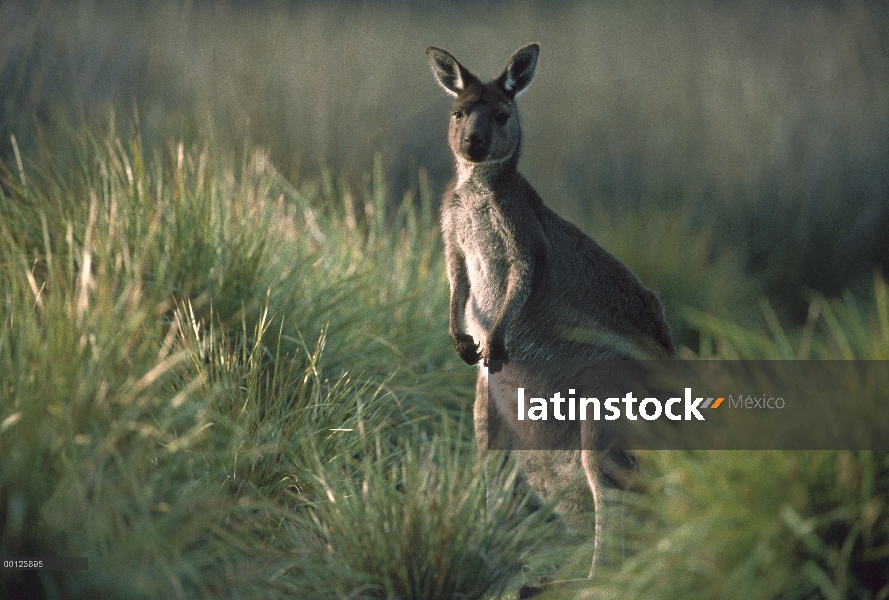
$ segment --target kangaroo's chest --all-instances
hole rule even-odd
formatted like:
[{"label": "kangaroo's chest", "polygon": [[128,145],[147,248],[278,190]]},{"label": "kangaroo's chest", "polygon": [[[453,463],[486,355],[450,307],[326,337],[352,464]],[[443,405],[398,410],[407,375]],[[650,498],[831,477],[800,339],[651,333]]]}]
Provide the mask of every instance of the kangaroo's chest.
[{"label": "kangaroo's chest", "polygon": [[495,280],[506,276],[509,260],[509,251],[511,243],[508,224],[503,214],[491,202],[466,202],[458,212],[458,242],[467,262],[467,267],[474,272],[469,278],[477,278],[480,284],[487,280],[488,285],[495,284]]}]

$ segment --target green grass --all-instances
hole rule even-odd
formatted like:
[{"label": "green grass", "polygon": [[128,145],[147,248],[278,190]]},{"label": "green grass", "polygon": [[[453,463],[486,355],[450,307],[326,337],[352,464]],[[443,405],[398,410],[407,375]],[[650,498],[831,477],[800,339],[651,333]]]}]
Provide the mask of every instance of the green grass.
[{"label": "green grass", "polygon": [[[301,596],[324,598],[352,597],[449,599],[498,597],[510,583],[542,539],[551,538],[556,528],[545,520],[549,512],[541,509],[528,515],[529,492],[515,493],[518,471],[514,465],[485,479],[471,452],[455,450],[453,436],[446,427],[443,436],[406,443],[395,462],[379,450],[366,452],[364,459],[356,466],[359,477],[347,477],[323,464],[328,458],[320,457],[318,483],[328,494],[305,516],[296,516],[298,532],[310,531],[295,541],[301,546],[295,568],[301,577]],[[486,501],[490,485],[491,501]]]},{"label": "green grass", "polygon": [[889,360],[889,288],[880,272],[875,272],[870,293],[857,295],[847,291],[841,299],[830,299],[815,294],[811,300],[805,324],[800,329],[789,330],[783,325],[768,301],[763,298],[758,301],[764,325],[759,329],[746,328],[728,319],[705,313],[691,305],[684,314],[687,323],[702,335],[704,350],[701,355],[706,358],[780,360]]},{"label": "green grass", "polygon": [[[570,536],[531,502],[513,467],[494,477],[491,497],[475,454],[469,411],[474,373],[455,356],[446,335],[447,289],[442,252],[425,178],[397,204],[387,197],[381,162],[374,163],[367,189],[353,192],[325,172],[296,186],[280,175],[261,151],[236,159],[210,144],[146,148],[136,134],[96,135],[82,131],[78,159],[68,170],[8,169],[2,179],[0,291],[0,553],[11,556],[83,555],[91,560],[88,572],[3,573],[3,594],[31,591],[38,597],[264,597],[495,598],[539,577],[583,577],[591,552],[590,541]],[[883,453],[676,453],[653,453],[647,462],[652,493],[630,514],[625,536],[632,555],[622,570],[603,571],[591,587],[581,581],[550,595],[602,597],[877,598],[886,580],[889,522],[886,501],[889,466]],[[676,269],[675,321],[704,340],[705,358],[888,358],[887,284],[878,276],[869,295],[838,300],[814,297],[809,322],[799,330],[782,323],[763,300],[761,330],[702,310],[699,295],[681,293],[705,284],[694,269]]]},{"label": "green grass", "polygon": [[885,504],[889,463],[885,453],[861,452],[757,452],[730,452],[692,453],[668,452],[652,453],[651,493],[647,496],[649,520],[637,528],[636,541],[640,549],[608,583],[618,591],[602,597],[669,598],[880,598],[887,592],[886,552],[889,547],[889,526]]},{"label": "green grass", "polygon": [[[66,178],[8,173],[4,179],[0,236],[3,243],[0,424],[2,547],[4,555],[87,555],[91,560],[88,572],[28,580],[46,595],[143,597],[246,596],[294,588],[297,541],[288,519],[327,497],[319,482],[331,478],[346,486],[351,474],[343,465],[377,447],[379,470],[404,456],[420,460],[421,448],[404,444],[450,426],[455,432],[442,447],[463,457],[474,445],[467,427],[471,371],[458,368],[446,335],[446,286],[439,242],[431,223],[428,194],[391,218],[370,218],[374,202],[383,202],[379,169],[360,219],[342,216],[355,207],[325,203],[318,189],[295,190],[257,153],[235,168],[205,146],[186,150],[179,144],[145,157],[139,139],[85,137],[80,163]],[[372,490],[378,503],[407,492],[398,482],[376,478]],[[487,587],[502,585],[508,575],[496,554]],[[507,547],[525,534],[499,524],[495,530]],[[475,493],[463,511],[481,510],[485,501]],[[494,515],[509,517],[508,506]],[[472,481],[471,469],[459,481]]]}]

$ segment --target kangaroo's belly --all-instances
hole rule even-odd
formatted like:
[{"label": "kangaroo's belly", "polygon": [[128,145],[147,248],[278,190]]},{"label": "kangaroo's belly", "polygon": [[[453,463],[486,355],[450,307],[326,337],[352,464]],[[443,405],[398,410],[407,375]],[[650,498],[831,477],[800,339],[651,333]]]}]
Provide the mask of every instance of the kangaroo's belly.
[{"label": "kangaroo's belly", "polygon": [[504,260],[493,260],[489,257],[466,254],[466,263],[470,285],[470,292],[465,311],[465,318],[468,331],[478,343],[483,342],[487,333],[493,325],[499,313],[507,288],[508,266]]}]

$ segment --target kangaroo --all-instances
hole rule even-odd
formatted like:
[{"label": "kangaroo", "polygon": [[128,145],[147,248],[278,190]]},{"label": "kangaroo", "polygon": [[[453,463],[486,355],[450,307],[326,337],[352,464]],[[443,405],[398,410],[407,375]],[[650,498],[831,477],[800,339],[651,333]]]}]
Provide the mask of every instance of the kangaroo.
[{"label": "kangaroo", "polygon": [[[447,141],[456,161],[456,175],[442,199],[441,222],[450,289],[449,335],[459,356],[469,365],[480,363],[474,412],[478,449],[487,450],[490,419],[508,420],[498,409],[502,398],[489,398],[502,386],[489,386],[489,376],[504,369],[511,361],[585,359],[620,359],[643,354],[650,357],[674,357],[675,348],[660,300],[627,267],[579,229],[547,207],[529,182],[518,171],[522,134],[515,99],[529,86],[536,69],[540,45],[533,43],[516,50],[497,79],[484,84],[446,51],[432,47],[425,49],[436,82],[453,98]],[[590,501],[595,512],[595,550],[590,577],[601,555],[602,485],[609,481],[616,487],[628,488],[633,461],[626,453],[593,454],[591,450],[519,451],[528,483],[545,499],[560,490],[565,494],[555,509],[564,515],[581,514]],[[545,437],[550,434],[542,429],[533,434]],[[578,478],[582,484],[566,491]],[[521,371],[509,376],[521,380]]]}]

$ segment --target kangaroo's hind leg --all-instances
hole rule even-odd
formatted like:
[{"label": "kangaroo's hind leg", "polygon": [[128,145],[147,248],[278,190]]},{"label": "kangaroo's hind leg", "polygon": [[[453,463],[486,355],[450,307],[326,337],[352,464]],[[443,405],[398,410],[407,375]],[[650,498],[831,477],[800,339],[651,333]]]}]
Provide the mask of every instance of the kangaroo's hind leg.
[{"label": "kangaroo's hind leg", "polygon": [[[582,464],[593,499],[595,514],[595,532],[594,553],[589,577],[593,577],[597,566],[617,564],[625,558],[624,543],[625,530],[626,494],[639,491],[637,466],[635,457],[624,450],[613,448],[609,450],[581,450]],[[585,445],[584,448],[595,447]]]},{"label": "kangaroo's hind leg", "polygon": [[594,551],[589,577],[593,577],[597,566],[602,560],[603,547],[604,513],[604,502],[601,483],[599,477],[596,450],[584,449],[581,453],[581,459],[587,482],[593,498],[595,526]]}]

